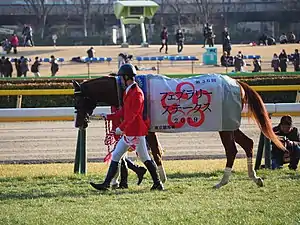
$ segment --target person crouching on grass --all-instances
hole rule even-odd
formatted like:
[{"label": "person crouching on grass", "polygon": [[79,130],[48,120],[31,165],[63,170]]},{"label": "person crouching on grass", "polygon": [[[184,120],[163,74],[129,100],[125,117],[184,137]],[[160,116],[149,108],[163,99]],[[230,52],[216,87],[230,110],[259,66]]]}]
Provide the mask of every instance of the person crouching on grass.
[{"label": "person crouching on grass", "polygon": [[[278,126],[274,127],[273,130],[275,133],[280,139],[284,144],[289,152],[289,154],[290,160],[289,169],[294,170],[296,170],[299,162],[300,150],[300,134],[297,128],[293,126],[293,124],[291,116],[287,115],[282,117],[280,122]],[[276,147],[272,141],[272,169],[282,168],[284,163],[284,152]]]},{"label": "person crouching on grass", "polygon": [[117,144],[115,149],[112,153],[112,159],[104,182],[98,184],[91,182],[90,185],[97,190],[108,190],[111,182],[117,172],[120,161],[122,157],[127,151],[128,147],[132,147],[136,149],[137,154],[148,170],[154,183],[150,190],[163,190],[164,188],[158,176],[156,165],[150,156],[147,150],[146,140],[145,136],[147,135],[149,127],[149,121],[143,119],[144,101],[144,96],[143,92],[136,83],[134,78],[137,73],[135,67],[130,64],[123,64],[119,70],[117,75],[121,77],[122,81],[127,87],[124,93],[123,99],[124,103],[122,108],[113,114],[101,114],[101,116],[105,117],[109,120],[116,118],[123,118],[123,120],[119,127],[115,131],[116,135],[122,135],[122,137]]}]

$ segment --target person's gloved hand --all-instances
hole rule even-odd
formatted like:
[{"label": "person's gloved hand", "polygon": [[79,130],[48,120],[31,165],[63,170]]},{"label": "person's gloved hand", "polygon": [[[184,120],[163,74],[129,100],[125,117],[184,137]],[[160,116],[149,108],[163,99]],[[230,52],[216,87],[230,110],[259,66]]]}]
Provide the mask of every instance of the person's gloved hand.
[{"label": "person's gloved hand", "polygon": [[292,143],[294,142],[287,139],[286,142],[286,143],[288,147],[292,147],[294,143]]},{"label": "person's gloved hand", "polygon": [[105,113],[101,113],[100,116],[105,119],[107,119],[107,114]]},{"label": "person's gloved hand", "polygon": [[117,135],[122,135],[123,133],[123,131],[118,127],[117,126],[115,133]]}]

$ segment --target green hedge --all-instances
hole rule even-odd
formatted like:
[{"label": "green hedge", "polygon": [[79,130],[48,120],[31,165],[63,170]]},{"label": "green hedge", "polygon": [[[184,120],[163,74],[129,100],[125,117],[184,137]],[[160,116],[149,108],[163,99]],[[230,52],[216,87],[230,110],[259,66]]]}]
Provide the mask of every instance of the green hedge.
[{"label": "green hedge", "polygon": [[[0,89],[4,90],[19,89],[23,90],[26,89],[68,89],[73,88],[71,80],[73,78],[39,79],[14,79],[0,80]],[[59,96],[23,96],[22,107],[26,108],[33,107],[66,107],[74,105],[73,96],[68,95],[64,96]],[[236,79],[247,83],[252,86],[256,86],[261,85],[265,86],[268,85],[291,85],[300,84],[300,77],[292,76],[291,77],[285,76],[269,76],[267,77],[237,77]],[[287,92],[259,92],[265,103],[290,103],[295,102],[296,95],[296,91],[291,91]],[[0,108],[11,108],[16,106],[16,96],[0,96]],[[81,82],[87,78],[77,78],[74,80]]]}]

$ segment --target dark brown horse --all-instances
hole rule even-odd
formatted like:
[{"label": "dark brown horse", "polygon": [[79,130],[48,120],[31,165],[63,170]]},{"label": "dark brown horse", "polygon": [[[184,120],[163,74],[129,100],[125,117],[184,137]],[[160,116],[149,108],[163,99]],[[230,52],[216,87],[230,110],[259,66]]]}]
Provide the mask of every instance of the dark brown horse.
[{"label": "dark brown horse", "polygon": [[[108,76],[95,79],[89,80],[80,84],[80,86],[77,82],[73,81],[75,92],[75,106],[77,113],[75,125],[77,127],[86,127],[90,116],[98,103],[104,103],[110,106],[120,106],[119,97],[121,94],[117,85],[116,78],[111,76]],[[245,151],[247,157],[248,173],[249,177],[259,186],[263,186],[263,181],[260,177],[256,176],[256,173],[253,168],[253,148],[254,142],[239,129],[232,131],[219,131],[220,137],[226,153],[227,160],[224,174],[221,180],[214,188],[219,188],[228,183],[231,172],[237,152],[236,143],[240,145]],[[268,113],[259,94],[246,84],[238,81],[241,92],[241,97],[243,105],[248,104],[248,116],[253,117],[264,135],[273,141],[279,148],[284,150],[284,147],[275,134],[272,129],[272,125],[268,115]],[[162,154],[156,134],[152,132],[148,133],[147,140],[152,152],[155,161],[159,167],[163,168],[161,158]]]}]

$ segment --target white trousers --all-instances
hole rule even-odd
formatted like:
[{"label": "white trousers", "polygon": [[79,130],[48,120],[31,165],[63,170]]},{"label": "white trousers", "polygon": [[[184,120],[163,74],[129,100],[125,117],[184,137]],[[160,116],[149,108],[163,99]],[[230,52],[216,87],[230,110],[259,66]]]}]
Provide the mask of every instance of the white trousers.
[{"label": "white trousers", "polygon": [[[115,150],[112,153],[112,160],[116,162],[119,162],[120,160],[127,151],[129,146],[130,146],[130,143],[126,142],[125,139],[128,140],[130,140],[134,138],[135,137],[127,137],[123,136],[119,141],[116,146]],[[147,149],[146,141],[145,136],[140,136],[135,138],[137,138],[137,140],[136,151],[138,155],[142,162],[144,162],[151,159]]]}]

